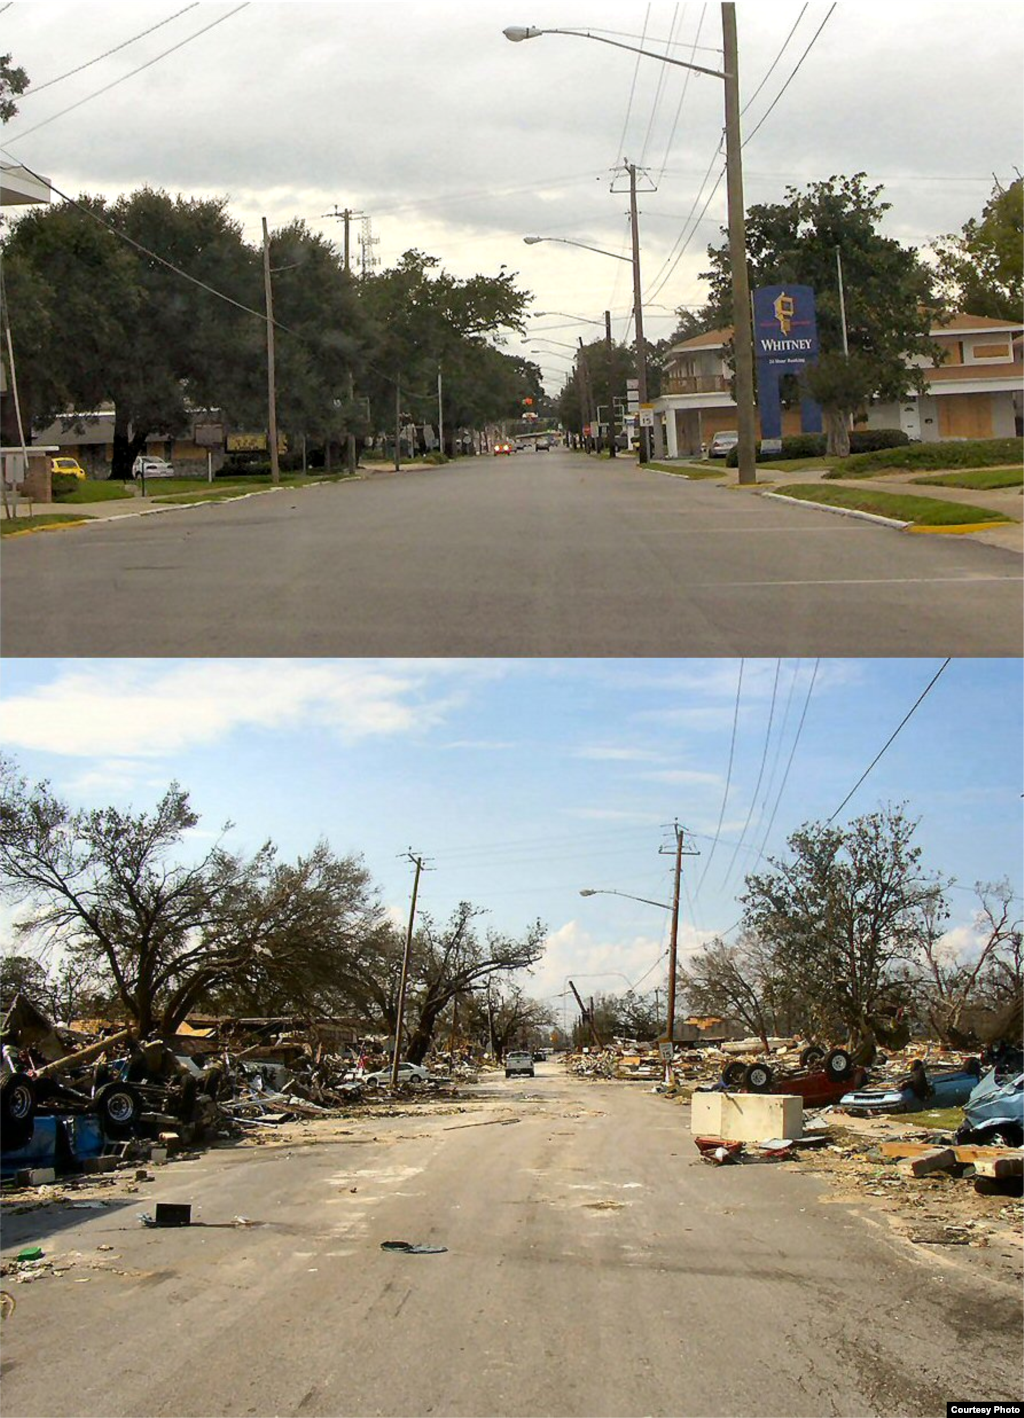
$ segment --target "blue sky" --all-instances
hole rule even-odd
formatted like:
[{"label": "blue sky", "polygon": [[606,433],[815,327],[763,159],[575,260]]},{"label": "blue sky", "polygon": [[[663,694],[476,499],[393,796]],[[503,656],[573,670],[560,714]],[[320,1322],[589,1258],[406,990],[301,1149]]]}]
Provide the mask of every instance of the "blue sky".
[{"label": "blue sky", "polygon": [[[327,661],[6,661],[1,695],[4,745],[30,779],[45,777],[74,804],[149,807],[173,777],[187,787],[203,821],[182,854],[198,852],[229,818],[231,845],[254,848],[268,835],[294,856],[325,835],[339,852],[360,853],[397,919],[405,920],[412,874],[405,851],[423,853],[432,868],[421,886],[422,907],[442,918],[463,898],[489,910],[485,923],[516,934],[539,916],[550,930],[547,952],[527,989],[558,1004],[568,974],[588,993],[663,984],[669,912],[609,894],[581,898],[580,888],[620,891],[667,903],[671,892],[670,823],[678,817],[699,855],[685,859],[681,939],[683,953],[736,923],[744,874],[800,824],[832,815],[940,668],[941,660],[742,661],[725,660]],[[1019,660],[959,660],[950,664],[839,817],[840,822],[889,802],[907,802],[928,867],[968,887],[1005,876],[1021,892],[1022,693]],[[974,908],[971,890],[951,891],[952,929],[967,939]]]}]

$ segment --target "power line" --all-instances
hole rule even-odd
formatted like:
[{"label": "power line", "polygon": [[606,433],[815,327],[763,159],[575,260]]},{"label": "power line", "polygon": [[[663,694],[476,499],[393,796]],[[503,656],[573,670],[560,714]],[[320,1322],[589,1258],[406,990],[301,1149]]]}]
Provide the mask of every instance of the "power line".
[{"label": "power line", "polygon": [[766,762],[773,722],[782,660],[777,660],[768,723],[757,781],[752,796],[751,806],[739,842],[736,847],[729,865],[720,885],[720,889],[724,888],[743,844],[754,812]]},{"label": "power line", "polygon": [[717,846],[724,818],[730,788],[738,721],[739,708],[745,660],[741,659],[734,707],[734,714],[728,761],[726,781],[718,823],[716,827],[714,838],[696,889],[698,896],[705,879]]},{"label": "power line", "polygon": [[797,730],[781,783],[764,836],[757,854],[759,858],[763,856],[788,779],[798,744],[800,740],[810,703],[821,659],[817,659],[815,663]]},{"label": "power line", "polygon": [[950,658],[947,658],[941,666],[920,696],[882,748],[858,780],[839,806],[827,821],[831,824],[850,800],[926,697],[950,663]]},{"label": "power line", "polygon": [[754,102],[780,61],[785,51],[809,6],[805,3],[800,12],[786,39],[760,83],[741,110],[741,118]]},{"label": "power line", "polygon": [[[618,146],[616,161],[616,167],[622,159],[627,130],[629,125],[639,72],[641,56],[637,55],[634,67],[634,72],[622,132]],[[650,3],[646,7],[643,31],[640,40],[641,46],[645,42],[648,22],[650,17]]]},{"label": "power line", "polygon": [[805,60],[837,6],[834,2],[781,90],[753,130],[747,136],[743,141],[742,146],[746,146],[764,123],[784,94]]},{"label": "power line", "polygon": [[31,97],[60,82],[98,63],[166,25],[198,5],[198,0],[193,0],[193,2],[163,20],[98,56],[60,75],[41,84],[31,86],[22,97]]},{"label": "power line", "polygon": [[157,63],[162,59],[182,48],[197,38],[233,17],[248,6],[251,0],[245,0],[233,10],[213,21],[155,57],[74,103],[7,140],[8,143],[17,142],[46,125],[82,106]]}]

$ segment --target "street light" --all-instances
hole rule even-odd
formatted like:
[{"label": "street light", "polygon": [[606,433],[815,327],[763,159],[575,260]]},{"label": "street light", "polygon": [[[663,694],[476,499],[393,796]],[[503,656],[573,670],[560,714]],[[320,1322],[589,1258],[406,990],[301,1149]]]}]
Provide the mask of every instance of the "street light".
[{"label": "street light", "polygon": [[[530,236],[522,238],[526,244],[535,244],[542,241],[553,241],[575,246],[630,263],[633,270],[634,300],[634,322],[636,333],[638,388],[641,401],[646,401],[646,354],[642,321],[642,307],[640,303],[639,248],[634,214],[632,256],[628,257],[572,239],[558,237]],[[609,410],[612,406],[612,384],[610,312],[605,312],[606,342],[608,365],[608,386]],[[614,421],[609,413],[609,456],[615,458],[615,436]],[[647,461],[646,433],[642,428],[639,459],[642,464]],[[566,314],[563,312],[538,312],[539,314]],[[519,38],[533,37],[524,33]]]},{"label": "street light", "polygon": [[586,323],[602,325],[604,322],[566,312],[558,311],[537,311],[533,313],[533,318],[541,318],[555,316],[560,316],[579,323]]},{"label": "street light", "polygon": [[636,896],[612,889],[580,889],[579,894],[584,897],[589,897],[598,894],[612,894],[659,907],[668,910],[673,910],[671,905]]},{"label": "street light", "polygon": [[509,26],[503,32],[506,38],[516,43],[546,34],[562,34],[591,39],[675,66],[706,74],[724,80],[728,223],[733,305],[738,447],[738,481],[742,486],[756,482],[753,343],[750,319],[750,297],[747,267],[739,112],[738,53],[734,0],[727,0],[721,5],[725,70],[713,70],[583,30]]}]

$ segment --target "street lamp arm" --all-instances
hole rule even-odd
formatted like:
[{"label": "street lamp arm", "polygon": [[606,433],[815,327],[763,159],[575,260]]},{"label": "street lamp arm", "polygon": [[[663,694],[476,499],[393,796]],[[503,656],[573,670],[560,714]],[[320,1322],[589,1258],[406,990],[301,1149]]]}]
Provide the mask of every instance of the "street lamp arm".
[{"label": "street lamp arm", "polygon": [[586,897],[598,894],[613,894],[671,911],[673,907],[668,904],[655,901],[612,889],[580,889],[579,895]]},{"label": "street lamp arm", "polygon": [[589,31],[573,29],[540,29],[533,27],[522,27],[510,26],[503,31],[506,38],[513,42],[519,42],[546,34],[560,34],[584,37],[676,66],[681,67],[722,79],[732,76],[725,73],[641,48],[623,43]]},{"label": "street lamp arm", "polygon": [[523,238],[525,244],[535,244],[545,241],[549,241],[572,245],[627,262],[631,262],[633,258],[617,253],[613,253],[576,240],[556,237],[528,236]]}]

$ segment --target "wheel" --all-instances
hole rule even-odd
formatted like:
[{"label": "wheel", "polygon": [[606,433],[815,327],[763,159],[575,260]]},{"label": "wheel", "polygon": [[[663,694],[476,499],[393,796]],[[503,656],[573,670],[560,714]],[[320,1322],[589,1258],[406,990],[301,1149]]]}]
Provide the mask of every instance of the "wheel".
[{"label": "wheel", "polygon": [[761,1063],[755,1063],[746,1068],[744,1081],[749,1091],[756,1093],[763,1093],[769,1091],[774,1079],[773,1071],[768,1065]]},{"label": "wheel", "polygon": [[721,1074],[722,1082],[728,1087],[738,1087],[744,1083],[748,1067],[742,1061],[733,1061],[726,1065]]},{"label": "wheel", "polygon": [[32,1137],[36,1107],[36,1091],[32,1080],[26,1074],[15,1072],[5,1079],[0,1087],[0,1115],[2,1119],[3,1140],[6,1147],[16,1149],[25,1145]]},{"label": "wheel", "polygon": [[130,1136],[138,1121],[142,1110],[140,1096],[132,1085],[125,1083],[113,1083],[104,1086],[96,1095],[94,1102],[104,1130],[112,1136]]},{"label": "wheel", "polygon": [[852,1071],[852,1059],[849,1051],[841,1048],[831,1049],[824,1059],[823,1068],[830,1079],[837,1082],[846,1079]]},{"label": "wheel", "polygon": [[809,1069],[819,1064],[824,1060],[826,1051],[819,1045],[812,1044],[806,1047],[799,1056],[799,1060],[802,1067]]}]

